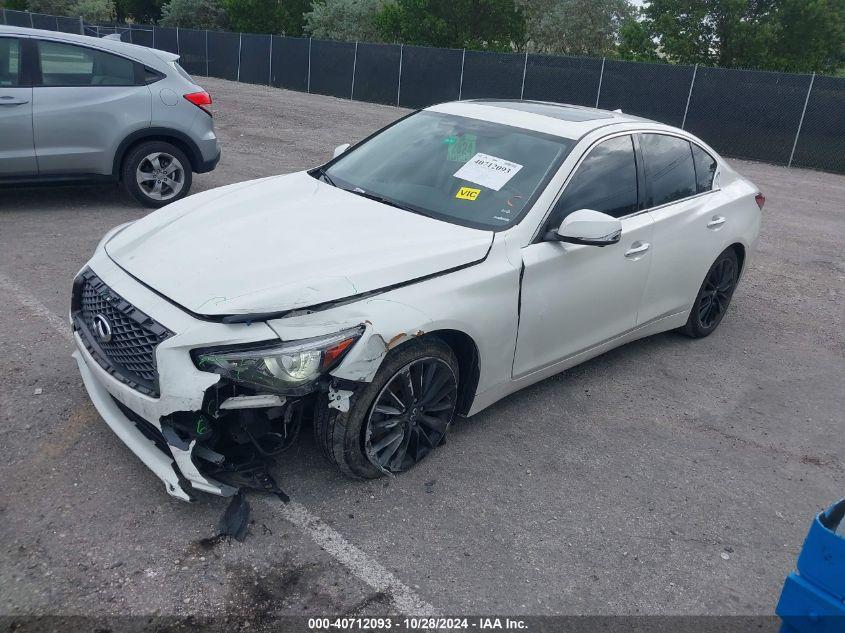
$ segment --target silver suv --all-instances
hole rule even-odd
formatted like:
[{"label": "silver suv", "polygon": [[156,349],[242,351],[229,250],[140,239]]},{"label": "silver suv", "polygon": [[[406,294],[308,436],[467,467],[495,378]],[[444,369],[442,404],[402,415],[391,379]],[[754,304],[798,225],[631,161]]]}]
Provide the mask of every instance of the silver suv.
[{"label": "silver suv", "polygon": [[219,161],[220,151],[209,107],[212,98],[177,64],[178,55],[108,39],[22,28],[0,26],[0,183],[118,179],[132,196],[149,207],[160,207],[187,195],[192,182],[192,174],[212,171]]}]

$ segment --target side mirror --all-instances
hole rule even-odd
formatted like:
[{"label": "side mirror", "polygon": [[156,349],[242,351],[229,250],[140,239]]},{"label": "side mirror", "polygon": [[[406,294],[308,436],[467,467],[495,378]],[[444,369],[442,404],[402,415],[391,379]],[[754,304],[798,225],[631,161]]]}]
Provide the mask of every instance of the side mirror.
[{"label": "side mirror", "polygon": [[340,145],[335,148],[333,154],[333,158],[336,158],[342,154],[347,151],[350,146],[349,142],[344,144]]},{"label": "side mirror", "polygon": [[619,242],[621,238],[622,225],[620,220],[603,213],[587,209],[582,209],[570,213],[562,222],[559,228],[555,231],[549,231],[546,236],[547,240],[561,241],[569,243],[602,247]]}]

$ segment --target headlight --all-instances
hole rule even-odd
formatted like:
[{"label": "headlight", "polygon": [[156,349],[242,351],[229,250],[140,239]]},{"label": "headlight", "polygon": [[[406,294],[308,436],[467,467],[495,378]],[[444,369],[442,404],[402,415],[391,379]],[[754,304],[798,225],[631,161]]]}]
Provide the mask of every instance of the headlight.
[{"label": "headlight", "polygon": [[219,374],[239,384],[262,390],[282,392],[300,391],[338,363],[362,334],[364,330],[363,325],[331,335],[279,344],[268,347],[219,350],[195,350],[192,355],[198,369]]}]

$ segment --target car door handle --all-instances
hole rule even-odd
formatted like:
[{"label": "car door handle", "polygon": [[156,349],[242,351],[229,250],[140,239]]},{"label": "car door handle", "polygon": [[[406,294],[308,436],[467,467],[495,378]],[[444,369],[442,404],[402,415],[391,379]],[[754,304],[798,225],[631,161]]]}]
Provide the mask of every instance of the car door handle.
[{"label": "car door handle", "polygon": [[638,241],[632,244],[630,249],[625,252],[625,257],[631,259],[637,259],[647,251],[651,248],[649,243],[642,243]]},{"label": "car door handle", "polygon": [[714,229],[714,230],[719,228],[726,222],[726,218],[723,216],[719,216],[717,215],[712,218],[710,222],[706,225],[708,229]]},{"label": "car door handle", "polygon": [[0,106],[11,106],[22,105],[30,102],[29,100],[19,99],[9,96],[2,96],[0,99]]}]

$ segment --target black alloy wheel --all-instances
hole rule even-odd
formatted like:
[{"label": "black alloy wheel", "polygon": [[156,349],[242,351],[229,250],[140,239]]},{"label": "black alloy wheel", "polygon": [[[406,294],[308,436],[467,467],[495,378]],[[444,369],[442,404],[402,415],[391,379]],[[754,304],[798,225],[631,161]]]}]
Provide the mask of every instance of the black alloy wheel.
[{"label": "black alloy wheel", "polygon": [[739,265],[736,253],[731,247],[720,254],[709,270],[703,282],[686,324],[679,330],[690,337],[697,338],[706,336],[713,332],[722,320],[729,306],[738,281],[739,271]]},{"label": "black alloy wheel", "polygon": [[702,299],[699,303],[699,319],[703,327],[710,329],[721,319],[728,307],[736,282],[736,265],[729,257],[719,260],[709,273],[704,283]]},{"label": "black alloy wheel", "polygon": [[365,451],[370,461],[383,472],[397,473],[406,471],[422,459],[443,441],[453,415],[457,399],[457,378],[450,365],[438,358],[428,357],[415,360],[403,367],[391,377],[378,394],[369,414],[365,435]]}]

